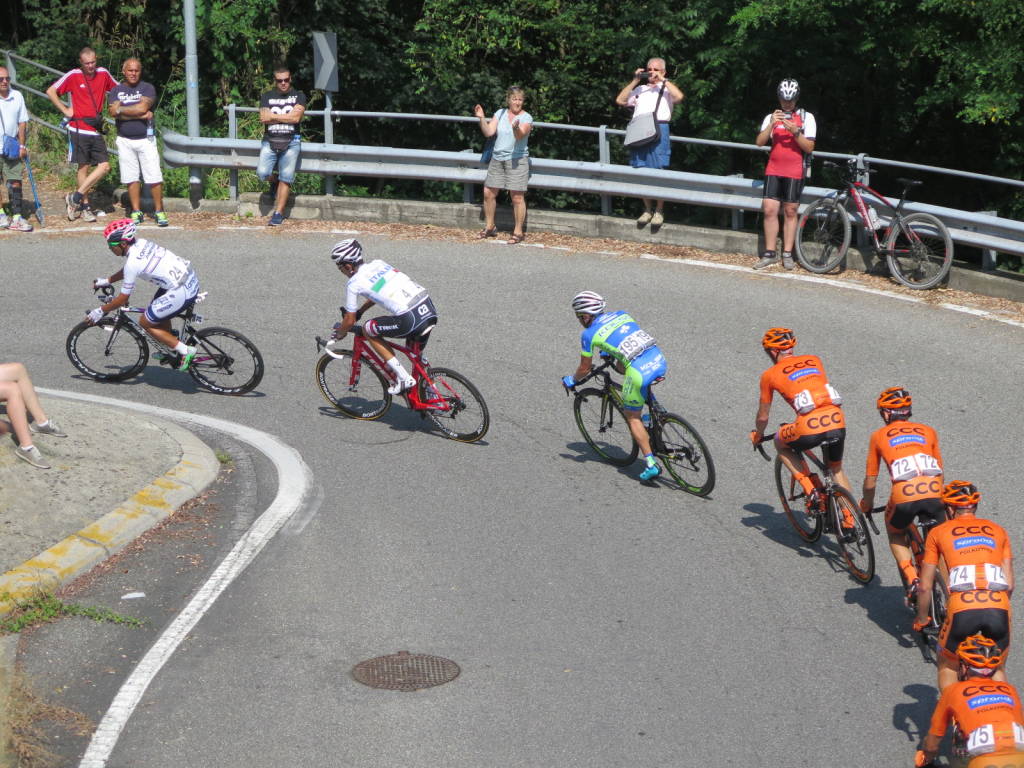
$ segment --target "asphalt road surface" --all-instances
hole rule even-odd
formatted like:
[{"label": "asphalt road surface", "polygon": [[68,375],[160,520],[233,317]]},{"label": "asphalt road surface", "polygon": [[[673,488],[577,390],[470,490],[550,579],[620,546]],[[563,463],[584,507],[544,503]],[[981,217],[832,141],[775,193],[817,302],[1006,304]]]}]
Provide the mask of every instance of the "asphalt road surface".
[{"label": "asphalt road surface", "polygon": [[[63,353],[66,332],[93,304],[90,281],[119,267],[96,233],[6,238],[0,251],[3,359],[25,361],[39,386],[94,393],[232,420],[262,429],[297,449],[312,470],[320,500],[280,532],[203,618],[153,682],[114,748],[110,766],[424,766],[892,766],[908,764],[935,702],[934,673],[911,643],[896,570],[882,536],[875,538],[879,575],[868,588],[856,584],[820,545],[802,546],[778,507],[770,466],[749,449],[759,374],[769,364],[758,343],[767,326],[794,327],[801,351],[819,353],[847,405],[847,470],[859,491],[869,432],[881,424],[873,405],[879,390],[898,383],[911,388],[918,418],[938,428],[949,479],[975,480],[984,494],[982,509],[1020,538],[1021,329],[892,298],[762,275],[592,253],[364,236],[368,256],[386,259],[429,288],[441,318],[427,351],[432,363],[457,369],[479,386],[491,410],[491,430],[479,445],[451,443],[397,403],[381,422],[351,422],[328,410],[313,382],[314,338],[338,319],[344,280],[326,258],[331,243],[344,235],[301,234],[291,222],[285,231],[143,232],[195,263],[209,300],[202,306],[209,323],[242,330],[262,351],[268,371],[254,396],[233,399],[197,391],[189,378],[151,367],[137,381],[103,386],[78,377]],[[579,331],[568,302],[582,288],[599,291],[613,308],[626,308],[658,341],[670,364],[658,398],[697,426],[714,454],[719,480],[710,499],[691,497],[669,484],[640,485],[634,474],[596,461],[579,434],[559,379],[577,365]],[[449,684],[411,694],[371,689],[353,680],[349,670],[359,661],[403,650],[455,660],[463,673]],[[1010,680],[1022,680],[1018,653],[1009,660]],[[790,410],[776,401],[771,422],[788,420]]]}]

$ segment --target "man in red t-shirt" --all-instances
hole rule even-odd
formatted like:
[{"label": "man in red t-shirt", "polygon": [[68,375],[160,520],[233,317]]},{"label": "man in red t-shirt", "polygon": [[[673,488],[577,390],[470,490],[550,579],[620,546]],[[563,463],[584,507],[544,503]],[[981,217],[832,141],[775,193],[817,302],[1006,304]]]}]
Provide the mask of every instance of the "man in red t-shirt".
[{"label": "man in red t-shirt", "polygon": [[[54,105],[69,120],[67,127],[71,148],[69,161],[78,165],[76,190],[65,197],[68,220],[74,220],[81,216],[87,221],[95,221],[96,217],[88,202],[89,192],[110,169],[109,158],[103,135],[103,116],[106,105],[106,93],[118,84],[104,67],[97,67],[97,55],[91,47],[84,47],[79,54],[80,67],[67,72],[46,90],[46,94]],[[71,107],[66,106],[59,98],[70,93]]]},{"label": "man in red t-shirt", "polygon": [[798,207],[804,181],[804,157],[815,149],[816,123],[813,114],[796,108],[800,86],[793,78],[780,81],[777,91],[780,107],[765,117],[755,140],[757,146],[771,145],[764,186],[763,212],[765,243],[761,259],[755,264],[754,269],[762,269],[778,262],[776,247],[779,230],[778,216],[781,205],[784,215],[782,263],[785,270],[793,269],[794,265],[792,254],[795,243]]}]

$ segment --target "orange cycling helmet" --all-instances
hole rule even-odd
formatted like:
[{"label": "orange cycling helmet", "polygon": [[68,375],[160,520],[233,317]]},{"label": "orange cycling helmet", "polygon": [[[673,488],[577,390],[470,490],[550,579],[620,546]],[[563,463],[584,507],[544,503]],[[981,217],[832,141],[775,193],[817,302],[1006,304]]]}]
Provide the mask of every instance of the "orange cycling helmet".
[{"label": "orange cycling helmet", "polygon": [[989,674],[1001,665],[1003,658],[1003,652],[994,640],[988,638],[979,632],[968,637],[957,646],[957,657],[966,665],[978,671]]},{"label": "orange cycling helmet", "polygon": [[880,395],[877,401],[877,406],[880,409],[895,410],[910,409],[912,405],[912,399],[910,393],[903,387],[896,386],[885,389]]},{"label": "orange cycling helmet", "polygon": [[963,481],[953,481],[944,486],[941,497],[944,504],[955,507],[976,507],[980,501],[981,495],[976,486],[971,483]]},{"label": "orange cycling helmet", "polygon": [[762,345],[765,350],[789,350],[796,346],[796,339],[795,335],[791,329],[779,327],[775,327],[766,331],[762,339]]}]

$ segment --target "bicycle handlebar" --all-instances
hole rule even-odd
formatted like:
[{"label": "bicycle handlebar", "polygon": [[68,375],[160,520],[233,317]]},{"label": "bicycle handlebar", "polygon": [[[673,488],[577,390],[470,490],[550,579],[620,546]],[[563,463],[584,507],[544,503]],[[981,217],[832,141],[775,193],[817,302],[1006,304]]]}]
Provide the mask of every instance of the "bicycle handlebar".
[{"label": "bicycle handlebar", "polygon": [[317,351],[323,350],[324,353],[335,359],[341,359],[345,357],[344,355],[335,354],[332,350],[328,348],[332,341],[326,341],[318,335],[315,337],[316,347]]},{"label": "bicycle handlebar", "polygon": [[611,376],[604,370],[614,364],[615,359],[607,356],[601,364],[593,368],[581,379],[572,387],[563,384],[567,396],[579,386],[580,386],[596,376],[602,374],[607,377]]},{"label": "bicycle handlebar", "polygon": [[766,461],[770,461],[770,458],[764,448],[763,443],[773,440],[776,434],[775,432],[769,434],[763,435],[757,444],[753,446],[755,451],[759,452]]}]

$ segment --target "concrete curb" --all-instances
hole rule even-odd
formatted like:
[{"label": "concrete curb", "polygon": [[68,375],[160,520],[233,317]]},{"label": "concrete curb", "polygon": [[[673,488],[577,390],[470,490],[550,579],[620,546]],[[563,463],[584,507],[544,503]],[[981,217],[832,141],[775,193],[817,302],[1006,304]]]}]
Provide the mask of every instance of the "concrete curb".
[{"label": "concrete curb", "polygon": [[180,506],[198,495],[210,485],[218,475],[220,464],[212,450],[188,430],[170,422],[163,422],[160,427],[181,446],[182,455],[177,465],[126,500],[99,520],[51,547],[36,557],[0,576],[0,595],[10,595],[0,599],[0,615],[10,610],[14,602],[30,598],[41,592],[54,591],[104,560],[168,517]]}]

